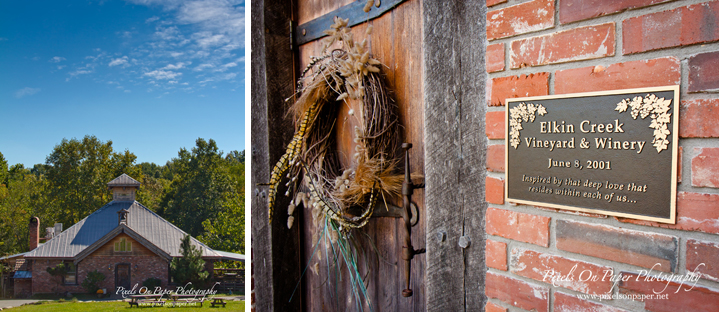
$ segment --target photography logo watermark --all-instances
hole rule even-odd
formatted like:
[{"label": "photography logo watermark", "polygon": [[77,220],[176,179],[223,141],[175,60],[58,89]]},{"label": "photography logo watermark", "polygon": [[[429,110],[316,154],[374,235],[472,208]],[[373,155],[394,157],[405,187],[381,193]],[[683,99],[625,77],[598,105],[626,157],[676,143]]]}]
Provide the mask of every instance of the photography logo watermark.
[{"label": "photography logo watermark", "polygon": [[[192,287],[192,283],[188,282],[186,285],[178,286],[174,289],[158,287],[151,289],[145,286],[140,287],[136,283],[131,289],[127,289],[122,286],[118,286],[115,293],[121,295],[123,299],[131,298],[136,299],[139,297],[148,298],[152,298],[155,303],[166,298],[172,299],[174,305],[187,305],[208,300],[207,296],[217,294],[217,290],[213,289],[221,283],[217,282],[208,289],[196,289]],[[137,305],[151,305],[154,303],[148,303],[140,303]]]},{"label": "photography logo watermark", "polygon": [[[633,299],[632,296],[644,296],[640,299],[668,299],[667,294],[663,294],[671,284],[674,283],[679,285],[674,293],[678,293],[682,289],[689,291],[693,289],[701,276],[697,271],[707,264],[703,263],[699,264],[693,271],[685,274],[675,274],[654,270],[662,267],[658,262],[648,270],[640,270],[638,275],[615,274],[612,269],[595,272],[591,270],[583,270],[578,273],[578,264],[575,264],[569,272],[563,275],[553,269],[546,271],[543,277],[543,282],[550,283],[556,287],[568,285],[577,282],[589,282],[608,281],[612,282],[612,286],[607,295],[598,295],[600,298],[604,296],[608,299],[612,298],[619,299]],[[620,282],[626,282],[632,279],[634,279],[638,282],[661,282],[664,286],[660,289],[652,289],[653,295],[621,295],[628,298],[620,298],[609,295]]]}]

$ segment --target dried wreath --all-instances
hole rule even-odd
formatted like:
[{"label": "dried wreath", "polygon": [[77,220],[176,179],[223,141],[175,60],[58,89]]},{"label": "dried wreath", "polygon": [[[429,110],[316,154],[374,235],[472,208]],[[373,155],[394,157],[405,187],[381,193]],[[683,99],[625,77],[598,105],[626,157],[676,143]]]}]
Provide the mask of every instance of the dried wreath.
[{"label": "dried wreath", "polygon": [[[399,128],[396,104],[392,101],[380,76],[380,62],[370,56],[366,39],[356,43],[348,25],[348,19],[336,18],[323,43],[323,57],[313,57],[298,82],[299,97],[289,110],[298,126],[286,152],[274,166],[269,184],[270,223],[278,186],[286,171],[289,181],[286,196],[294,195],[294,199],[288,207],[288,227],[292,227],[295,207],[302,203],[308,208],[312,208],[313,221],[315,225],[326,216],[336,224],[340,232],[364,226],[370,218],[378,200],[400,195],[403,176],[398,171]],[[333,133],[340,106],[355,100],[362,102],[361,109],[356,113],[350,109],[349,115],[359,120],[360,126],[355,127],[355,153],[351,167],[343,170],[340,166],[338,155],[334,147],[336,140]],[[372,26],[368,24],[367,33],[371,33]]]},{"label": "dried wreath", "polygon": [[[387,204],[387,199],[399,197],[404,177],[401,173],[400,128],[396,105],[390,97],[380,73],[380,62],[371,56],[367,40],[356,42],[348,26],[349,20],[335,17],[333,25],[325,33],[329,36],[323,40],[322,57],[313,57],[298,81],[298,97],[289,110],[296,122],[296,131],[284,154],[273,168],[269,184],[269,213],[271,221],[279,184],[285,174],[288,180],[286,196],[293,198],[288,207],[287,227],[291,228],[294,222],[294,210],[301,204],[312,212],[312,222],[316,230],[312,236],[314,250],[311,257],[321,258],[322,253],[314,253],[321,242],[324,247],[328,267],[344,262],[348,270],[356,303],[361,311],[361,296],[369,305],[369,300],[364,279],[357,265],[363,253],[352,231],[366,225],[380,200]],[[349,118],[356,118],[358,126],[354,128],[355,153],[348,168],[342,168],[336,145],[335,126],[342,104],[349,107]],[[307,266],[317,275],[319,262],[312,266]],[[369,11],[373,1],[369,0],[364,12]],[[373,25],[367,25],[367,34],[371,33]],[[351,104],[357,104],[358,112],[353,111]]]}]

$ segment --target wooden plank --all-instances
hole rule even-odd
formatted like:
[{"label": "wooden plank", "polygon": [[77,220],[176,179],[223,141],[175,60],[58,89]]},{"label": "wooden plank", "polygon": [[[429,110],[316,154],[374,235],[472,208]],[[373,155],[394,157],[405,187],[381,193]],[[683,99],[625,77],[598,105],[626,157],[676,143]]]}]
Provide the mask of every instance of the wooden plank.
[{"label": "wooden plank", "polygon": [[[412,143],[413,147],[410,151],[410,167],[413,173],[424,173],[424,104],[422,92],[422,44],[421,1],[408,1],[393,10],[394,17],[393,24],[393,39],[391,43],[393,47],[395,75],[394,91],[402,101],[398,101],[401,122],[404,127],[404,141]],[[399,258],[398,286],[397,295],[398,302],[397,311],[422,311],[426,310],[425,295],[425,254],[418,254],[411,261],[410,287],[414,296],[407,298],[401,296],[402,291],[407,288],[404,270],[405,261]],[[420,214],[419,222],[412,230],[412,244],[415,249],[425,248],[425,222],[423,214],[425,210],[424,205],[424,191],[416,190],[412,198],[419,208]],[[404,220],[397,220],[398,236],[396,250],[401,251],[404,245]]]},{"label": "wooden plank", "polygon": [[[388,311],[397,311],[397,304],[401,297],[397,290],[399,282],[399,254],[395,243],[398,241],[397,222],[395,218],[380,218],[372,221],[375,226],[372,232],[375,237],[375,241],[378,251],[378,264],[376,274],[379,278],[375,278],[370,282],[376,285],[375,297],[373,299],[377,311],[381,312]],[[390,90],[394,90],[395,81],[394,60],[394,47],[392,43],[394,38],[394,32],[390,31],[394,22],[395,13],[393,12],[372,21],[373,29],[369,42],[375,58],[381,61],[383,65],[382,72]]]},{"label": "wooden plank", "polygon": [[[333,19],[338,16],[344,18],[349,18],[349,26],[351,27],[376,18],[391,10],[406,0],[382,0],[379,8],[373,7],[367,14],[362,10],[366,4],[367,0],[359,0],[340,7],[334,10],[316,18],[310,21],[301,23],[295,31],[294,36],[296,45],[301,45],[326,36],[323,32],[333,23]],[[311,13],[306,13],[314,10],[303,9],[299,11],[304,13],[299,13],[303,20]],[[317,5],[322,3],[313,3],[308,1],[313,8],[317,8]],[[321,12],[326,10],[317,10]]]},{"label": "wooden plank", "polygon": [[291,2],[266,0],[252,2],[251,14],[252,76],[251,82],[252,88],[251,157],[252,165],[251,182],[253,186],[252,207],[252,235],[254,290],[257,311],[301,311],[301,296],[290,302],[289,298],[300,276],[299,255],[299,234],[296,229],[291,231],[286,228],[286,207],[289,200],[278,195],[274,217],[275,222],[268,224],[267,198],[267,187],[256,184],[268,182],[271,168],[284,152],[284,147],[289,141],[293,133],[286,130],[293,128],[292,121],[285,116],[286,105],[283,100],[294,93],[294,62],[289,43],[289,23],[292,11]]},{"label": "wooden plank", "polygon": [[299,4],[297,15],[297,23],[300,25],[304,24],[321,16],[329,13],[343,6],[351,3],[356,0],[302,0]]},{"label": "wooden plank", "polygon": [[[483,57],[486,48],[485,27],[486,6],[480,2],[445,2],[423,1],[424,51],[424,90],[426,145],[425,150],[426,171],[427,256],[427,299],[429,311],[460,311],[475,310],[483,306],[486,299],[484,295],[484,226],[483,217],[486,210],[483,187],[486,152],[486,139],[480,134],[484,133],[485,91],[486,76]],[[473,242],[466,250],[458,247],[458,238],[467,234]],[[448,233],[443,243],[436,236],[441,231]]]}]

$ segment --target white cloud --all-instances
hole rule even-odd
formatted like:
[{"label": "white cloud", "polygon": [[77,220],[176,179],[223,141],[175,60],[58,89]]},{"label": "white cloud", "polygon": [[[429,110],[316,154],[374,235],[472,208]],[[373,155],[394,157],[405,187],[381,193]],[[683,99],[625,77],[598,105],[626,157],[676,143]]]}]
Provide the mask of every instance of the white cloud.
[{"label": "white cloud", "polygon": [[[125,54],[131,57],[127,62],[127,66],[134,65],[130,68],[141,68],[134,77],[141,76],[145,88],[150,87],[156,91],[180,87],[179,90],[187,90],[179,86],[209,86],[227,80],[235,81],[240,74],[237,69],[244,64],[244,57],[240,56],[244,45],[245,4],[243,0],[124,0],[127,2],[163,10],[145,20],[154,30],[149,39]],[[106,55],[99,64],[114,62],[110,55]],[[132,57],[139,59],[134,63]],[[138,37],[133,31],[133,37]]]},{"label": "white cloud", "polygon": [[224,72],[228,70],[230,68],[238,66],[237,63],[233,62],[232,62],[225,64],[216,69],[215,72]]},{"label": "white cloud", "polygon": [[172,72],[174,71],[168,71],[160,69],[161,70],[156,70],[149,72],[147,72],[143,75],[153,78],[157,80],[171,80],[176,78],[177,77],[182,75],[182,73]]},{"label": "white cloud", "polygon": [[205,63],[203,64],[201,64],[193,69],[196,71],[200,71],[211,68],[214,68],[215,66],[211,64]]},{"label": "white cloud", "polygon": [[61,65],[57,66],[57,69],[60,70],[66,67],[66,65]]},{"label": "white cloud", "polygon": [[54,63],[58,63],[67,59],[63,58],[65,57],[56,56],[52,58],[48,61]]},{"label": "white cloud", "polygon": [[126,56],[122,56],[124,57],[113,59],[108,65],[109,67],[120,66],[121,66],[125,67],[129,65],[128,62],[128,57]]},{"label": "white cloud", "polygon": [[131,93],[131,91],[129,90],[124,90],[124,93]]},{"label": "white cloud", "polygon": [[[199,45],[208,48],[213,46],[212,44],[222,39],[236,43],[239,49],[244,43],[244,27],[245,11],[244,2],[239,0],[192,0],[188,1],[176,0],[127,0],[127,1],[148,6],[161,6],[165,11],[174,12],[176,23],[187,25],[194,25],[198,27],[200,35],[193,36]],[[156,21],[155,17],[152,17],[146,21]]]},{"label": "white cloud", "polygon": [[223,34],[215,34],[211,32],[207,31],[201,31],[203,32],[198,32],[192,35],[192,37],[197,43],[201,48],[206,49],[225,44],[229,42],[230,38]]},{"label": "white cloud", "polygon": [[19,90],[15,92],[15,97],[19,99],[23,97],[33,95],[39,92],[42,89],[38,88],[25,87],[25,88]]},{"label": "white cloud", "polygon": [[171,26],[173,27],[167,27],[165,28],[161,27],[157,27],[157,29],[155,33],[155,36],[162,40],[167,41],[168,41],[176,39],[180,39],[180,34],[179,29],[175,26]]},{"label": "white cloud", "polygon": [[237,75],[237,73],[229,73],[225,75],[222,78],[225,80],[229,80],[235,78]]},{"label": "white cloud", "polygon": [[0,41],[4,41],[8,40],[8,38],[0,37]]},{"label": "white cloud", "polygon": [[188,65],[192,63],[190,62],[186,63],[182,62],[180,62],[176,64],[169,64],[163,68],[161,69],[164,70],[166,69],[171,70],[175,70],[184,68],[186,64]]},{"label": "white cloud", "polygon": [[132,37],[132,32],[128,31],[122,31],[124,32],[120,32],[119,35],[122,38],[127,39],[131,39]]},{"label": "white cloud", "polygon": [[73,78],[77,76],[82,75],[89,74],[94,72],[94,70],[86,68],[81,68],[68,74]]}]

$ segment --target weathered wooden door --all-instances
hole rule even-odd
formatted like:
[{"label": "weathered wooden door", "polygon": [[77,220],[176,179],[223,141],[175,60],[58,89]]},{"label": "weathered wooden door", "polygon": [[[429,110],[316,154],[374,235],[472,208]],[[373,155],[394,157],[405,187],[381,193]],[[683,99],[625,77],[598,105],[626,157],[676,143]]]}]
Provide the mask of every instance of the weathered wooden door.
[{"label": "weathered wooden door", "polygon": [[[356,41],[368,40],[372,55],[383,63],[382,72],[399,110],[403,141],[412,143],[414,147],[410,151],[411,169],[423,175],[424,163],[424,107],[422,86],[421,19],[421,1],[404,1],[375,19],[353,26],[352,30]],[[369,301],[374,311],[425,311],[425,254],[418,254],[411,262],[411,288],[414,294],[407,299],[401,295],[405,288],[404,261],[401,257],[404,239],[403,222],[401,218],[384,217],[372,219],[361,231],[367,235],[361,238],[364,254],[358,265],[360,272],[367,281]],[[356,311],[356,299],[352,294],[352,288],[345,272],[342,281],[333,281],[331,268],[327,264],[327,257],[315,255],[311,260],[313,250],[312,233],[318,230],[313,226],[308,212],[302,223],[302,266],[317,267],[317,271],[307,270],[303,280],[303,305],[306,311]],[[310,25],[334,16],[346,18],[367,16],[361,9],[366,1],[358,2],[353,10],[347,9],[354,1],[323,1],[299,0],[297,6],[298,42],[303,42],[303,25]],[[340,110],[338,121],[338,148],[341,155],[353,155],[354,118],[347,118],[348,106]],[[321,56],[322,43],[319,39],[299,45],[297,52],[300,68],[304,68],[312,56]],[[412,229],[413,245],[415,249],[424,248],[426,220],[423,215]],[[420,210],[424,212],[424,191],[416,190],[412,198]],[[384,1],[379,8],[375,7],[371,10],[387,9],[397,1]],[[367,25],[374,26],[371,35],[366,34]],[[329,25],[325,21],[324,29],[329,29]],[[370,311],[366,303],[363,309]],[[401,201],[393,203],[401,206]]]},{"label": "weathered wooden door", "polygon": [[130,264],[117,264],[115,271],[115,288],[122,287],[127,290],[131,288],[131,283]]},{"label": "weathered wooden door", "polygon": [[[362,305],[365,311],[453,311],[476,310],[484,306],[484,194],[484,95],[485,5],[472,3],[412,0],[384,0],[367,15],[361,11],[366,1],[297,0],[289,3],[253,2],[252,57],[252,184],[267,183],[272,166],[282,154],[292,135],[292,123],[285,116],[286,105],[283,100],[294,93],[294,82],[312,56],[320,56],[321,44],[315,39],[302,38],[315,31],[304,27],[323,20],[327,22],[322,29],[329,28],[333,16],[348,17],[353,14],[373,18],[352,27],[356,40],[369,39],[372,55],[383,63],[382,72],[398,106],[403,140],[413,144],[410,154],[412,171],[425,175],[426,190],[415,190],[412,200],[419,208],[419,221],[412,229],[412,243],[415,249],[427,247],[427,253],[415,256],[411,264],[411,297],[404,298],[404,261],[401,257],[404,236],[402,219],[385,217],[373,219],[362,231],[372,243],[363,245],[366,250],[375,249],[360,265],[367,281],[370,306]],[[309,211],[299,214],[294,227],[288,230],[284,223],[267,225],[266,187],[254,186],[252,205],[253,270],[255,305],[258,311],[352,311],[357,309],[348,281],[329,282],[326,275],[311,272],[328,269],[325,259],[312,258],[312,223]],[[340,111],[338,136],[340,143],[354,125],[341,117],[349,108]],[[338,150],[350,155],[349,146],[339,143]],[[472,248],[458,243],[460,237],[471,242]],[[286,208],[288,201],[278,197],[277,205]],[[364,34],[369,24],[374,28],[371,35]],[[371,16],[373,11],[385,11],[375,17]],[[305,272],[297,289],[299,277]]]}]

